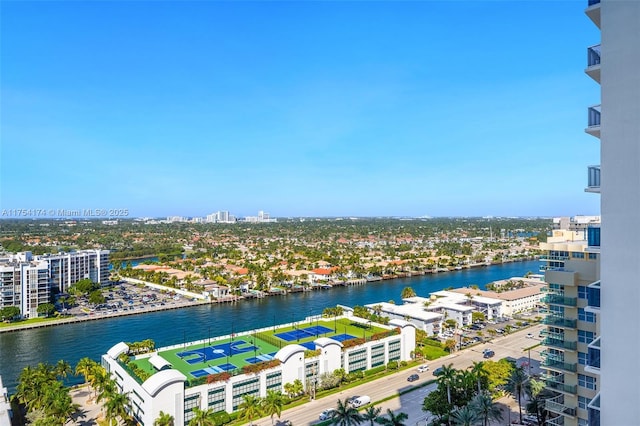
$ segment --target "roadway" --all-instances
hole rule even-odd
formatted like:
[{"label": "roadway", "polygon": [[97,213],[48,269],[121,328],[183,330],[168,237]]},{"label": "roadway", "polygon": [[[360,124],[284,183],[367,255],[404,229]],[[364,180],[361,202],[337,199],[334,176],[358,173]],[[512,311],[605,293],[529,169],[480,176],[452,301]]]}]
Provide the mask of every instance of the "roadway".
[{"label": "roadway", "polygon": [[[407,390],[420,383],[435,378],[432,374],[433,370],[443,365],[453,364],[455,369],[464,369],[471,366],[474,361],[484,361],[482,350],[488,347],[496,352],[492,360],[510,357],[516,359],[517,365],[528,365],[530,351],[531,365],[531,373],[539,373],[540,355],[541,347],[537,347],[528,352],[524,350],[540,342],[538,335],[544,326],[536,325],[519,330],[506,336],[495,338],[490,342],[477,345],[428,363],[430,371],[420,374],[420,379],[416,382],[411,383],[406,380],[409,375],[416,372],[415,369],[405,370],[365,384],[354,387],[282,412],[281,420],[290,420],[293,426],[317,424],[320,413],[327,408],[335,408],[338,399],[342,400],[354,395],[368,395],[374,403],[394,394]],[[434,383],[376,405],[382,408],[384,414],[388,408],[394,411],[399,411],[409,414],[406,424],[415,424],[425,418],[426,413],[421,410],[422,403],[426,395],[437,387]],[[267,417],[253,423],[261,426],[271,426],[271,419]],[[526,338],[528,333],[533,334],[534,338]]]}]

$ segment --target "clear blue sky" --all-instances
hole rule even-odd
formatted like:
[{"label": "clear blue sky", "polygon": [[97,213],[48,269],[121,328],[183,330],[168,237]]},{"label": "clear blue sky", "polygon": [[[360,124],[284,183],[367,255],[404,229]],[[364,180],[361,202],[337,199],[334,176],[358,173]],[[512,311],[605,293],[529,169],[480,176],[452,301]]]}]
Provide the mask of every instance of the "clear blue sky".
[{"label": "clear blue sky", "polygon": [[584,74],[587,46],[599,43],[599,32],[584,14],[587,0],[573,1],[255,1],[129,1],[3,1],[1,13],[1,209],[43,209],[128,208],[133,216],[202,215],[223,209],[242,217],[266,210],[274,216],[545,216],[599,213],[599,196],[582,192],[587,183],[587,166],[599,163],[599,141],[584,133],[588,106],[599,103],[599,87]]}]

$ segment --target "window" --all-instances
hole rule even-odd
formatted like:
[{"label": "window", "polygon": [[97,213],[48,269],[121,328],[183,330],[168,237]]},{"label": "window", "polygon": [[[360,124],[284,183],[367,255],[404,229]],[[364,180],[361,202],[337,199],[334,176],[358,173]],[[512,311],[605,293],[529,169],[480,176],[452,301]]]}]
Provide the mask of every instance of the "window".
[{"label": "window", "polygon": [[582,396],[578,396],[578,404],[579,408],[583,409],[587,409],[587,405],[589,404],[591,400],[589,398]]},{"label": "window", "polygon": [[214,412],[222,411],[226,409],[225,394],[225,388],[219,388],[217,389],[213,389],[208,391],[208,407]]},{"label": "window", "polygon": [[587,331],[583,330],[578,330],[578,341],[580,342],[589,344],[590,343],[594,340],[594,333],[592,332]]},{"label": "window", "polygon": [[199,407],[200,394],[186,395],[184,401],[184,417],[185,423],[189,421],[194,417],[193,408]]},{"label": "window", "polygon": [[586,312],[583,308],[578,308],[578,320],[593,323],[597,322],[594,314],[590,312]]},{"label": "window", "polygon": [[597,389],[596,388],[596,381],[594,377],[586,376],[587,375],[578,374],[578,385],[585,388],[593,390]]},{"label": "window", "polygon": [[588,420],[580,418],[578,418],[578,426],[589,426],[590,424]]},{"label": "window", "polygon": [[587,353],[579,352],[578,353],[578,363],[582,365],[588,365],[587,363],[588,355]]},{"label": "window", "polygon": [[597,253],[589,253],[588,258],[590,260],[597,260],[597,257],[598,259]]},{"label": "window", "polygon": [[584,252],[572,252],[572,258],[584,259],[585,257]]},{"label": "window", "polygon": [[367,350],[365,349],[360,350],[349,353],[349,372],[365,370],[367,366]]},{"label": "window", "polygon": [[587,287],[585,286],[578,286],[578,298],[587,300],[588,296],[587,295]]},{"label": "window", "polygon": [[255,378],[236,383],[233,386],[233,390],[232,394],[233,398],[232,403],[234,412],[238,407],[243,401],[243,395],[251,395],[258,396],[259,392],[260,384],[260,378]]},{"label": "window", "polygon": [[280,372],[275,372],[277,373],[272,373],[267,375],[266,380],[266,385],[268,390],[271,389],[278,389],[281,387],[282,381],[282,373]]}]

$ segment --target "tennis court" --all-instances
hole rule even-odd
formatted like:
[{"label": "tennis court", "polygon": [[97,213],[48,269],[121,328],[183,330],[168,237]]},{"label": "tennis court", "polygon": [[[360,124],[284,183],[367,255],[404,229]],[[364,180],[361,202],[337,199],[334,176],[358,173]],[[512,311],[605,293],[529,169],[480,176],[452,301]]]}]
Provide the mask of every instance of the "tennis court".
[{"label": "tennis court", "polygon": [[213,366],[202,369],[196,370],[189,373],[197,378],[198,377],[202,377],[211,374],[215,374],[236,369],[237,368],[234,364],[227,363],[217,366]]},{"label": "tennis court", "polygon": [[242,340],[238,340],[212,346],[179,352],[176,355],[190,364],[195,364],[243,353],[256,350],[259,348]]},{"label": "tennis court", "polygon": [[329,328],[322,326],[313,326],[305,328],[299,328],[285,332],[277,333],[274,335],[277,337],[288,342],[302,339],[306,339],[310,337],[315,337],[329,332],[333,332],[333,330]]},{"label": "tennis court", "polygon": [[342,333],[344,334],[334,335],[336,336],[331,336],[331,338],[340,342],[356,338],[357,337],[348,334]]}]

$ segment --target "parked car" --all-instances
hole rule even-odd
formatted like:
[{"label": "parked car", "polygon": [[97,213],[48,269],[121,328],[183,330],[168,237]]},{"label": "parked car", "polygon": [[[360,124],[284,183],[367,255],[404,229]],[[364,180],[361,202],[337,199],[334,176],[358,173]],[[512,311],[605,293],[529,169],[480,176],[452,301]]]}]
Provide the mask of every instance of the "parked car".
[{"label": "parked car", "polygon": [[407,381],[412,382],[420,379],[418,374],[411,374],[407,379]]},{"label": "parked car", "polygon": [[371,402],[371,398],[369,396],[365,395],[359,397],[352,402],[351,401],[351,406],[355,408],[358,408],[365,405],[370,403]]},{"label": "parked car", "polygon": [[435,376],[440,376],[438,375],[442,374],[443,368],[441,367],[434,369],[432,374]]},{"label": "parked car", "polygon": [[345,403],[350,404],[351,404],[357,399],[361,396],[358,395],[355,395],[350,397],[345,400]]},{"label": "parked car", "polygon": [[427,365],[422,365],[417,368],[418,373],[423,373],[428,371],[429,370],[429,366]]},{"label": "parked car", "polygon": [[327,409],[323,411],[322,411],[319,417],[319,420],[323,421],[324,420],[328,420],[332,418],[334,413],[337,410],[333,409]]}]

